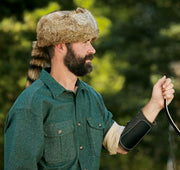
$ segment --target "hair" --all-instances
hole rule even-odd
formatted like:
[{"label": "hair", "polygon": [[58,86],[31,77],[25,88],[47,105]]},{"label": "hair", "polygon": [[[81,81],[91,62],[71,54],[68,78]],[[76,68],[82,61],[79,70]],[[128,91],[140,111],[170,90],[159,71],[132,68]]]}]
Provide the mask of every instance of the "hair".
[{"label": "hair", "polygon": [[52,59],[54,55],[54,45],[50,45],[52,46],[44,47],[46,52],[49,56],[50,59]]}]

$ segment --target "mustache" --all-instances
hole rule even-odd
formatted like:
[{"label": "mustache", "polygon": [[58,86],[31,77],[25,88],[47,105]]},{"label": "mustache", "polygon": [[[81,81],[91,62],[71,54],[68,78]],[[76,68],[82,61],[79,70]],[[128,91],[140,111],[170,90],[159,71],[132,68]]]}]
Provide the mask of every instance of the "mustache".
[{"label": "mustache", "polygon": [[91,55],[86,55],[85,58],[85,60],[92,60],[94,57],[94,55],[90,54]]}]

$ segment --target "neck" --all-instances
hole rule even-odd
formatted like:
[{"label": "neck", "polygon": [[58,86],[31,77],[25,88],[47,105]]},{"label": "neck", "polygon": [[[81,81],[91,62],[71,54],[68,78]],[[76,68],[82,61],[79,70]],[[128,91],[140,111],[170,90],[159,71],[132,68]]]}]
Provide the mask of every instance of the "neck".
[{"label": "neck", "polygon": [[72,72],[71,73],[68,69],[64,64],[57,64],[56,62],[54,65],[52,61],[51,64],[51,70],[50,74],[58,83],[62,85],[65,89],[73,91],[75,93],[77,89],[76,83],[77,79],[77,75],[76,77]]}]

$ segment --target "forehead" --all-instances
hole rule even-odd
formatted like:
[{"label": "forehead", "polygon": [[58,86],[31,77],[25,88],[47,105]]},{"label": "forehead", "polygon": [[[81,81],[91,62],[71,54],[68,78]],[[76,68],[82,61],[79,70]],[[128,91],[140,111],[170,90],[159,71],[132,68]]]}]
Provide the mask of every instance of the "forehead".
[{"label": "forehead", "polygon": [[75,43],[70,43],[69,46],[71,49],[75,50],[80,48],[83,47],[83,42],[73,42]]},{"label": "forehead", "polygon": [[93,40],[94,39],[86,39],[88,40],[77,42],[75,42],[69,43],[74,46],[75,45],[80,45],[85,44],[89,42],[91,43]]}]

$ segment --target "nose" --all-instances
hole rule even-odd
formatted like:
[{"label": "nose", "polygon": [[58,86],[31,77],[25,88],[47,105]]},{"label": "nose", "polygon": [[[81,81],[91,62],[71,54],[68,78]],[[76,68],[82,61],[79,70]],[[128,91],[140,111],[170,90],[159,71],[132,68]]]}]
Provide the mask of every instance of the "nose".
[{"label": "nose", "polygon": [[91,45],[93,44],[90,44],[88,50],[88,54],[95,54],[96,52],[95,48]]}]

